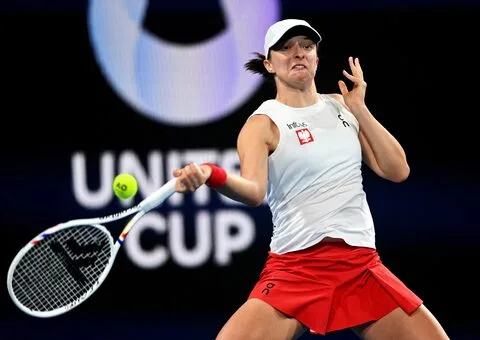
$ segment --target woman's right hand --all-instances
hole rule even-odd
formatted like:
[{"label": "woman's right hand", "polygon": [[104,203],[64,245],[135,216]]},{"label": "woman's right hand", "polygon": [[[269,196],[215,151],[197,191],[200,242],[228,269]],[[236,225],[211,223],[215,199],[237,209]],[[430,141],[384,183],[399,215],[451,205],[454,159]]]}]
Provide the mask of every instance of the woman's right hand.
[{"label": "woman's right hand", "polygon": [[211,174],[211,167],[207,165],[199,165],[195,163],[189,163],[182,168],[173,170],[173,176],[177,179],[175,188],[177,192],[181,193],[194,192],[207,181]]}]

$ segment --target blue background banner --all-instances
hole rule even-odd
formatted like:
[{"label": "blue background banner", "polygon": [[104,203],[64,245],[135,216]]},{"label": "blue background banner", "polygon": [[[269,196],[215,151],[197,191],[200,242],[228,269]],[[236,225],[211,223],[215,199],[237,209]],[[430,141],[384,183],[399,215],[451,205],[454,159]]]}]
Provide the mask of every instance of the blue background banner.
[{"label": "blue background banner", "polygon": [[[0,193],[0,225],[3,236],[0,265],[5,282],[9,264],[19,249],[39,232],[64,220],[110,214],[135,204],[171,177],[174,168],[190,161],[214,161],[233,172],[238,171],[236,137],[247,117],[265,100],[274,96],[272,87],[242,70],[252,52],[261,51],[266,26],[279,18],[296,17],[308,20],[323,36],[316,84],[320,93],[339,92],[337,85],[349,56],[359,56],[368,85],[366,103],[377,118],[403,145],[412,171],[408,180],[400,184],[389,183],[364,168],[364,185],[375,222],[378,250],[385,264],[413,290],[442,323],[452,339],[480,339],[479,293],[475,276],[479,261],[478,194],[480,187],[476,158],[478,153],[477,93],[479,72],[475,50],[480,31],[477,23],[480,11],[477,1],[401,1],[342,2],[271,0],[237,2],[219,1],[16,1],[0,3],[3,93],[0,174],[4,181]],[[10,300],[5,285],[0,294],[1,339],[213,339],[226,320],[245,300],[256,281],[267,256],[272,228],[269,207],[249,208],[225,199],[206,188],[192,195],[175,195],[131,234],[105,282],[91,298],[67,314],[51,319],[35,319],[21,312]],[[121,202],[112,195],[111,182],[116,172],[131,171],[139,178],[139,193],[133,201]],[[349,330],[328,335],[327,339],[356,339]],[[117,223],[113,228],[114,235],[122,229]]]}]

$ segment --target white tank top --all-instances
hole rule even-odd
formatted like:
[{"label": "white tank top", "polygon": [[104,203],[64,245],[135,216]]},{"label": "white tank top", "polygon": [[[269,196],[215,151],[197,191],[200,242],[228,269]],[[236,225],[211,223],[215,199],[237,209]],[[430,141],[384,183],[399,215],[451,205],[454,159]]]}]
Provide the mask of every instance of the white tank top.
[{"label": "white tank top", "polygon": [[272,214],[273,230],[270,246],[270,250],[274,253],[280,254],[303,249],[312,246],[326,237],[343,238],[349,245],[375,248],[375,231],[372,217],[363,187],[361,170],[362,160],[361,146],[358,138],[359,126],[355,116],[329,95],[319,95],[319,101],[311,106],[299,108],[290,107],[275,100],[265,101],[251,116],[259,114],[267,115],[278,127],[280,136],[277,148],[268,158],[268,178],[267,201]]}]

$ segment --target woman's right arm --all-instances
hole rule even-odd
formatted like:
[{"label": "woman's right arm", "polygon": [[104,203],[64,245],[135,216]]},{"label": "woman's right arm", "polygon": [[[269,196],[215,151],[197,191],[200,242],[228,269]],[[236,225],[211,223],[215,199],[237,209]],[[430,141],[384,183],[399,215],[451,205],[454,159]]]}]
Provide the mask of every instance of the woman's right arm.
[{"label": "woman's right arm", "polygon": [[248,120],[240,132],[237,141],[237,149],[240,161],[240,176],[232,174],[228,174],[226,184],[216,190],[230,198],[250,206],[258,206],[262,204],[266,195],[268,174],[268,160],[270,140],[272,139],[271,119],[264,115],[255,115]]},{"label": "woman's right arm", "polygon": [[[269,117],[264,115],[256,115],[248,119],[239,134],[237,141],[237,150],[240,161],[240,175],[229,173],[227,175],[226,183],[220,187],[216,188],[218,192],[232,199],[250,206],[258,206],[262,204],[266,195],[268,174],[268,157],[274,137],[273,128],[273,124]],[[207,165],[202,165],[190,164],[185,167],[174,171],[174,176],[177,177],[177,192],[191,192],[196,190],[199,186],[203,185],[210,176],[211,172],[211,168]]]}]

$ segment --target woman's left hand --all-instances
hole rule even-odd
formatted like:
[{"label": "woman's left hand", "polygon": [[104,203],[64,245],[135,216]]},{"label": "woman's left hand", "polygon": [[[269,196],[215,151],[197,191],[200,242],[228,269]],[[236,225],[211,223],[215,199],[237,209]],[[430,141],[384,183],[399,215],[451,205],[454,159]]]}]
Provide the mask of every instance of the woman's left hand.
[{"label": "woman's left hand", "polygon": [[339,80],[338,84],[345,103],[352,112],[355,112],[355,108],[365,105],[365,101],[366,88],[367,84],[364,80],[363,76],[363,72],[358,58],[349,57],[349,63],[351,71],[351,74],[344,70],[343,71],[343,75],[353,83],[353,87],[350,91],[344,81]]}]

